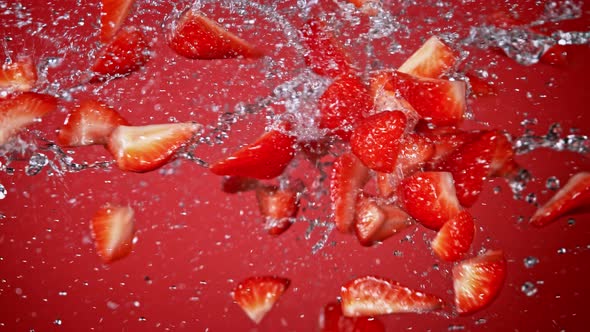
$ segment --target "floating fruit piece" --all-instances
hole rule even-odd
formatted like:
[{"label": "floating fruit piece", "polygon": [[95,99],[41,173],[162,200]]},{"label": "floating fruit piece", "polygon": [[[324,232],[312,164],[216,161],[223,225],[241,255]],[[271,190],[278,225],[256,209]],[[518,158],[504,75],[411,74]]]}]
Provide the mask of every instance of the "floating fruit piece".
[{"label": "floating fruit piece", "polygon": [[307,46],[307,51],[304,55],[306,64],[317,74],[334,78],[346,73],[352,72],[351,62],[348,55],[335,37],[333,33],[323,21],[316,17],[312,17],[305,25],[302,30],[302,40],[305,46]]},{"label": "floating fruit piece", "polygon": [[292,188],[281,189],[275,186],[259,186],[256,190],[256,195],[258,202],[259,211],[264,218],[265,224],[265,228],[270,235],[279,235],[286,231],[291,225],[299,209],[299,192]]},{"label": "floating fruit piece", "polygon": [[438,232],[431,244],[432,249],[437,256],[446,261],[455,261],[461,259],[465,253],[467,253],[473,241],[475,230],[475,226],[473,218],[469,212],[465,211],[460,211],[456,216],[445,223]]},{"label": "floating fruit piece", "polygon": [[134,0],[101,0],[102,6],[100,15],[101,27],[101,33],[100,37],[102,43],[108,43],[117,32],[122,25],[129,13],[134,2]]},{"label": "floating fruit piece", "polygon": [[284,278],[273,276],[262,276],[260,277],[251,277],[240,282],[232,292],[233,300],[241,307],[251,320],[258,325],[287,289],[291,281]]},{"label": "floating fruit piece", "polygon": [[46,114],[53,111],[57,108],[58,101],[55,97],[47,95],[30,92],[24,92],[24,93],[10,96],[6,99],[0,101],[0,145],[4,144],[15,134],[27,126],[37,121]]},{"label": "floating fruit piece", "polygon": [[97,252],[103,262],[108,263],[124,258],[132,251],[133,245],[133,239],[135,231],[134,226],[134,210],[128,206],[122,206],[110,204],[106,204],[97,211],[91,222],[91,230]]},{"label": "floating fruit piece", "polygon": [[380,201],[372,197],[362,197],[357,200],[355,215],[355,232],[360,243],[364,246],[370,246],[376,243],[381,242],[414,224],[414,220],[405,212],[397,206]]},{"label": "floating fruit piece", "polygon": [[16,61],[3,63],[0,69],[0,92],[4,92],[11,93],[20,91],[23,92],[30,91],[38,80],[37,70],[31,57],[18,57]]},{"label": "floating fruit piece", "polygon": [[441,41],[436,36],[432,36],[401,65],[398,69],[399,72],[426,78],[439,78],[448,73],[454,66],[457,62],[457,57],[452,49]]},{"label": "floating fruit piece", "polygon": [[330,195],[332,206],[334,219],[337,229],[342,232],[347,233],[351,231],[354,221],[357,198],[362,189],[369,179],[369,169],[365,167],[357,157],[350,153],[345,153],[339,157],[334,163],[331,175],[330,186]]},{"label": "floating fruit piece", "polygon": [[319,323],[320,332],[385,332],[385,326],[378,318],[370,317],[347,317],[343,316],[341,304],[337,302],[333,302],[326,305],[320,314]]}]

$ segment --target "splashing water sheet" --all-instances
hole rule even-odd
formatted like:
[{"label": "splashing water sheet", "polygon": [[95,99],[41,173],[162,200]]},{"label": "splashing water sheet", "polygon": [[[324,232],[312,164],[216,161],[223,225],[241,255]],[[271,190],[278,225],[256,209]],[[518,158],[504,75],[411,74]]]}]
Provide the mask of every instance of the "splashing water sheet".
[{"label": "splashing water sheet", "polygon": [[[369,274],[391,278],[414,289],[438,295],[447,305],[437,314],[394,314],[379,317],[388,331],[462,330],[469,331],[582,331],[587,326],[590,267],[590,214],[583,211],[538,230],[526,224],[538,204],[546,202],[575,172],[590,171],[589,149],[590,119],[587,109],[590,46],[590,4],[580,1],[369,1],[359,8],[345,0],[315,1],[212,1],[135,1],[124,25],[136,26],[149,42],[149,61],[129,76],[88,84],[89,68],[100,51],[100,1],[0,1],[0,53],[7,64],[24,55],[34,59],[39,76],[33,91],[59,97],[58,109],[18,133],[0,149],[0,331],[316,331],[323,306],[338,299],[341,285],[356,277]],[[469,70],[493,85],[497,95],[467,99],[470,117],[464,128],[503,129],[511,135],[518,163],[526,168],[509,181],[497,178],[486,182],[481,195],[471,210],[478,230],[468,256],[490,249],[503,249],[507,260],[507,277],[499,296],[486,309],[461,317],[453,308],[452,263],[443,262],[433,254],[429,244],[436,233],[423,227],[413,228],[372,247],[362,247],[354,237],[334,230],[328,188],[333,156],[344,148],[335,142],[328,154],[312,164],[299,152],[283,176],[269,182],[287,188],[296,177],[304,183],[300,211],[289,230],[277,237],[266,233],[254,191],[231,194],[222,191],[221,177],[210,173],[208,166],[272,129],[280,129],[279,122],[289,120],[300,140],[311,141],[326,134],[317,126],[317,100],[332,81],[306,68],[300,31],[306,19],[316,14],[339,34],[337,38],[353,58],[364,80],[371,70],[395,69],[431,35],[438,36],[461,54],[462,61],[452,79],[462,79]],[[174,161],[146,174],[118,170],[109,151],[98,145],[67,149],[56,142],[56,130],[61,127],[69,111],[85,99],[97,99],[111,106],[133,125],[194,121],[204,126],[197,138],[178,152]],[[180,14],[190,6],[258,47],[266,56],[256,59],[195,60],[180,56],[168,46],[169,34]],[[135,211],[134,251],[122,260],[103,265],[96,252],[89,223],[95,213],[105,203],[131,206]],[[289,288],[257,327],[234,302],[230,294],[239,281],[256,275],[277,275],[291,280]],[[565,46],[567,63],[549,65],[540,58],[553,45]],[[500,10],[523,23],[512,29],[491,17]]]}]

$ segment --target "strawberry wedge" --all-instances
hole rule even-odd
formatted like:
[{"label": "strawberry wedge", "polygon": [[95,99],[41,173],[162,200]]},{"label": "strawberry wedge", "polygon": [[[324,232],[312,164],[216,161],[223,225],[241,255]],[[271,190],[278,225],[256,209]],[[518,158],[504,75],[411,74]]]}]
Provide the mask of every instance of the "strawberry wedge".
[{"label": "strawberry wedge", "polygon": [[134,227],[134,212],[132,208],[128,206],[122,206],[110,204],[106,204],[97,211],[91,222],[91,230],[97,252],[104,263],[109,263],[126,257],[131,251],[133,247]]},{"label": "strawberry wedge", "polygon": [[354,279],[341,287],[342,310],[344,315],[348,317],[369,316],[383,315],[397,313],[423,313],[438,310],[443,307],[443,301],[439,297],[421,292],[402,286],[398,282],[380,277],[370,276],[365,276]]},{"label": "strawberry wedge", "polygon": [[502,287],[506,274],[506,261],[502,251],[497,250],[493,251],[488,251],[484,254],[461,262],[452,269],[455,298],[455,303],[458,313],[463,315],[470,314],[479,310],[490,304],[500,291]]},{"label": "strawberry wedge", "polygon": [[452,81],[440,79],[423,78],[395,71],[382,71],[375,74],[378,80],[386,79],[385,89],[392,91],[397,91],[414,109],[421,117],[437,126],[442,126],[457,125],[461,123],[466,109],[466,87],[465,82],[459,81]]},{"label": "strawberry wedge", "polygon": [[305,25],[302,30],[302,40],[305,46],[307,46],[307,51],[304,55],[305,62],[314,72],[320,75],[335,78],[345,73],[353,72],[350,59],[343,47],[335,37],[332,31],[328,28],[324,22],[318,18],[311,18]]},{"label": "strawberry wedge", "polygon": [[235,288],[232,293],[233,300],[238,304],[253,322],[259,324],[261,321],[288,288],[290,281],[284,278],[273,276],[264,276],[260,277],[252,277],[242,281]]},{"label": "strawberry wedge", "polygon": [[457,62],[457,57],[452,49],[439,40],[436,36],[432,36],[399,67],[398,71],[403,73],[426,78],[439,78],[446,74],[454,67]]},{"label": "strawberry wedge", "polygon": [[57,107],[58,100],[55,97],[47,95],[30,92],[26,92],[21,94],[12,96],[0,101],[0,145],[5,144],[11,137],[24,128],[29,125],[40,120],[45,114],[54,111]]},{"label": "strawberry wedge", "polygon": [[101,0],[102,7],[101,10],[101,31],[100,38],[102,43],[108,43],[113,37],[119,29],[128,15],[135,0]]},{"label": "strawberry wedge", "polygon": [[107,148],[113,156],[117,165],[121,170],[137,172],[147,172],[159,168],[171,160],[177,151],[188,143],[191,139],[200,130],[201,126],[194,123],[173,123],[169,124],[162,124],[142,126],[119,126],[112,132],[107,143]]},{"label": "strawberry wedge", "polygon": [[354,229],[361,245],[366,246],[371,246],[388,238],[409,227],[414,224],[414,220],[405,212],[398,207],[394,205],[384,203],[375,198],[367,197],[360,197],[356,205]]},{"label": "strawberry wedge", "polygon": [[531,219],[531,224],[537,227],[542,227],[554,221],[560,217],[581,208],[590,207],[590,172],[580,172],[571,177],[567,183],[547,202],[537,210]]},{"label": "strawberry wedge", "polygon": [[437,256],[446,261],[455,261],[461,259],[463,256],[469,249],[473,241],[475,230],[475,225],[472,216],[466,211],[462,211],[450,220],[445,223],[441,228],[434,239],[431,244],[433,251]]},{"label": "strawberry wedge", "polygon": [[343,316],[341,304],[337,302],[333,302],[326,305],[320,314],[319,323],[320,332],[385,332],[385,326],[379,319],[371,317],[347,317]]},{"label": "strawberry wedge", "polygon": [[38,77],[37,74],[37,70],[31,57],[18,57],[14,62],[5,62],[0,68],[0,92],[12,93],[18,91],[24,92],[31,90],[37,81]]},{"label": "strawberry wedge", "polygon": [[294,189],[281,189],[275,186],[259,186],[256,191],[256,195],[258,202],[259,210],[265,221],[265,228],[270,235],[279,235],[286,231],[291,226],[299,208],[299,193]]},{"label": "strawberry wedge", "polygon": [[57,140],[60,145],[73,147],[97,144],[106,144],[108,140],[109,136],[116,127],[122,125],[127,126],[130,124],[123,118],[112,108],[104,104],[94,100],[85,100],[68,115],[63,126],[59,130]]},{"label": "strawberry wedge", "polygon": [[398,187],[398,194],[404,210],[424,226],[434,230],[438,230],[449,220],[453,218],[461,211],[461,207],[457,198],[452,173],[444,172],[418,172],[413,175],[404,179]]},{"label": "strawberry wedge", "polygon": [[330,195],[332,206],[334,221],[338,230],[344,233],[351,232],[355,216],[355,208],[358,196],[362,189],[369,179],[369,169],[365,167],[359,159],[350,153],[345,153],[338,158],[334,163],[331,175],[330,184]]},{"label": "strawberry wedge", "polygon": [[99,54],[91,69],[93,76],[90,81],[93,82],[99,82],[111,78],[125,76],[139,69],[150,59],[149,46],[145,36],[140,30],[132,27],[127,27],[120,30],[114,37],[109,44],[105,45]]},{"label": "strawberry wedge", "polygon": [[294,157],[295,153],[295,138],[277,130],[273,130],[264,134],[253,143],[242,148],[234,153],[230,156],[211,165],[210,169],[214,174],[247,177],[258,179],[271,179],[281,175]]},{"label": "strawberry wedge", "polygon": [[262,51],[224,28],[212,20],[206,17],[201,13],[192,9],[189,9],[183,13],[174,27],[169,38],[169,46],[180,55],[192,59],[224,59],[241,57],[248,58],[255,58],[263,56]]}]

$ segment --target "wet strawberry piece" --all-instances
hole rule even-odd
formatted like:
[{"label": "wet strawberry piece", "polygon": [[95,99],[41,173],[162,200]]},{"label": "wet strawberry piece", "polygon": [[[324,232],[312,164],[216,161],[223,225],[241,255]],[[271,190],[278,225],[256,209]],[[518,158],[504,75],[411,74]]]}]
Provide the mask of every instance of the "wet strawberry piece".
[{"label": "wet strawberry piece", "polygon": [[383,241],[392,236],[409,227],[414,224],[414,220],[405,212],[395,205],[385,203],[376,198],[370,197],[360,197],[357,202],[356,206],[354,227],[356,235],[360,243],[364,246],[370,246]]},{"label": "wet strawberry piece", "polygon": [[353,72],[350,59],[343,47],[335,37],[334,34],[322,20],[314,16],[306,23],[302,29],[302,40],[307,49],[304,58],[307,65],[310,68],[317,74],[334,78],[346,73]]},{"label": "wet strawberry piece", "polygon": [[356,7],[362,12],[367,15],[372,16],[374,16],[378,14],[381,6],[380,0],[349,0],[350,4],[351,3]]},{"label": "wet strawberry piece", "polygon": [[466,107],[465,95],[466,91],[466,87],[465,82],[439,79],[423,78],[395,71],[383,71],[376,73],[381,79],[386,78],[387,82],[383,88],[392,91],[397,91],[415,110],[421,117],[437,126],[444,126],[457,125],[462,122]]},{"label": "wet strawberry piece", "polygon": [[434,143],[434,152],[430,160],[428,169],[436,169],[436,165],[437,165],[463,145],[474,140],[481,134],[477,132],[468,132],[451,128],[445,128],[443,127],[436,130],[427,132],[422,134],[424,136]]},{"label": "wet strawberry piece", "polygon": [[132,250],[133,246],[133,239],[135,231],[134,226],[134,210],[130,207],[110,204],[106,204],[96,212],[91,222],[91,230],[97,252],[104,263],[110,263],[128,256]]},{"label": "wet strawberry piece", "polygon": [[489,251],[484,254],[461,262],[452,269],[455,298],[455,303],[458,313],[464,315],[473,313],[481,309],[490,304],[500,291],[504,282],[506,274],[506,262],[503,252],[498,250]]},{"label": "wet strawberry piece", "polygon": [[546,225],[571,212],[575,212],[576,209],[580,209],[590,207],[590,173],[586,172],[580,172],[571,177],[567,183],[547,202],[537,210],[531,219],[531,224],[537,227],[541,227]]},{"label": "wet strawberry piece", "polygon": [[413,175],[404,179],[398,187],[398,193],[400,201],[404,210],[424,226],[434,230],[438,230],[449,220],[453,218],[460,212],[461,208],[456,193],[452,173],[444,172],[418,172]]},{"label": "wet strawberry piece", "polygon": [[91,69],[93,76],[90,82],[99,82],[111,78],[125,76],[139,69],[147,62],[150,57],[149,52],[149,46],[145,36],[141,31],[133,27],[128,27],[120,30],[110,42],[100,52],[96,60]]},{"label": "wet strawberry piece", "polygon": [[202,126],[194,123],[171,123],[169,124],[161,124],[142,126],[118,126],[111,134],[107,143],[107,148],[115,159],[116,164],[120,170],[138,172],[146,172],[154,170],[164,165],[174,158],[177,151],[188,143],[197,133]]},{"label": "wet strawberry piece", "polygon": [[251,277],[240,282],[232,292],[232,296],[235,303],[238,304],[251,320],[258,325],[287,289],[291,281],[284,278],[273,276],[261,276],[259,277]]},{"label": "wet strawberry piece", "polygon": [[134,0],[101,0],[102,7],[100,15],[101,27],[101,31],[100,38],[102,43],[108,43],[117,32],[122,25],[131,10]]},{"label": "wet strawberry piece", "polygon": [[494,96],[498,95],[497,87],[490,82],[476,74],[468,71],[465,75],[469,83],[470,91],[472,96],[481,97],[490,96]]},{"label": "wet strawberry piece", "polygon": [[423,313],[438,310],[443,307],[443,301],[439,297],[421,292],[401,285],[397,282],[389,279],[373,276],[366,276],[354,279],[341,287],[342,310],[344,315],[348,317],[371,316],[399,313]]},{"label": "wet strawberry piece", "polygon": [[110,135],[115,128],[121,125],[129,126],[128,122],[112,108],[100,102],[93,100],[84,100],[80,105],[70,112],[63,125],[59,130],[57,140],[60,145],[73,147],[76,146],[82,146],[96,144],[106,144]]},{"label": "wet strawberry piece", "polygon": [[21,94],[11,96],[6,99],[0,101],[0,145],[4,144],[14,135],[27,126],[39,121],[44,115],[55,110],[57,106],[58,101],[55,97],[47,95],[30,92],[25,92]]},{"label": "wet strawberry piece", "polygon": [[475,226],[473,218],[469,212],[465,211],[460,211],[456,216],[445,223],[438,232],[431,244],[434,253],[443,260],[448,261],[456,261],[462,258],[468,251],[473,241],[475,230]]},{"label": "wet strawberry piece", "polygon": [[356,123],[372,110],[373,106],[370,95],[367,88],[358,76],[348,73],[337,77],[321,96],[318,101],[318,107],[320,111],[319,127],[323,129],[329,129],[344,140],[348,141],[350,134]]},{"label": "wet strawberry piece", "polygon": [[263,52],[259,49],[226,29],[211,19],[204,16],[202,13],[192,9],[188,9],[181,16],[172,31],[169,40],[170,47],[179,54],[191,59],[203,59],[207,60],[218,59],[225,59],[241,57],[246,58],[255,58],[263,56]]},{"label": "wet strawberry piece", "polygon": [[330,195],[332,206],[334,221],[338,230],[342,232],[347,233],[351,231],[354,222],[355,214],[355,208],[358,196],[362,189],[369,179],[369,171],[356,156],[350,153],[345,153],[339,157],[334,163],[330,180]]},{"label": "wet strawberry piece", "polygon": [[37,70],[31,57],[18,57],[15,61],[3,63],[0,69],[0,92],[4,92],[11,93],[19,91],[23,92],[30,91],[38,80]]},{"label": "wet strawberry piece", "polygon": [[275,186],[259,186],[256,190],[256,198],[257,196],[259,210],[264,219],[266,231],[271,235],[280,235],[288,229],[294,221],[294,219],[299,209],[299,193],[293,188],[281,189]]},{"label": "wet strawberry piece", "polygon": [[233,194],[241,192],[244,192],[256,189],[259,185],[259,181],[251,178],[238,176],[227,176],[222,179],[222,190],[227,193]]},{"label": "wet strawberry piece", "polygon": [[448,73],[455,65],[457,61],[457,57],[452,49],[441,41],[436,36],[432,36],[401,65],[398,69],[399,72],[426,78],[439,78]]},{"label": "wet strawberry piece", "polygon": [[391,112],[384,112],[373,115],[361,120],[353,131],[351,136],[350,143],[352,151],[367,167],[376,171],[387,173],[392,172],[395,168],[400,150],[400,139],[405,131],[406,127],[406,117],[402,112],[396,111]]},{"label": "wet strawberry piece", "polygon": [[515,153],[511,139],[506,132],[494,131],[496,139],[495,149],[492,158],[489,175],[495,177],[507,177],[514,173],[519,167],[515,160],[514,161]]},{"label": "wet strawberry piece", "polygon": [[399,141],[400,146],[398,159],[396,165],[404,176],[410,175],[421,168],[424,164],[432,158],[435,152],[435,146],[429,138],[413,133],[405,136]]},{"label": "wet strawberry piece", "polygon": [[214,174],[247,177],[258,179],[269,179],[274,178],[282,174],[285,169],[293,159],[295,154],[295,138],[278,130],[273,130],[264,134],[253,143],[242,148],[235,152],[230,156],[211,165],[210,169]]},{"label": "wet strawberry piece", "polygon": [[341,304],[337,302],[327,303],[320,314],[319,323],[320,332],[385,332],[385,326],[378,318],[368,317],[347,317],[343,316]]}]

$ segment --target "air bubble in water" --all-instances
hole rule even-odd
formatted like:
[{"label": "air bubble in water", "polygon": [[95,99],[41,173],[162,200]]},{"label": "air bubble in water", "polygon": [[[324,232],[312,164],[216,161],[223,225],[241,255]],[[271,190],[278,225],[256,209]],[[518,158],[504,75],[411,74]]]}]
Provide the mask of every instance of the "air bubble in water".
[{"label": "air bubble in water", "polygon": [[529,257],[524,258],[524,266],[527,268],[531,268],[538,264],[540,261],[537,257],[531,256],[527,256]]},{"label": "air bubble in water", "polygon": [[538,292],[538,290],[535,284],[529,281],[527,281],[521,286],[521,290],[525,295],[530,297],[534,295]]},{"label": "air bubble in water", "polygon": [[26,174],[29,176],[33,176],[38,174],[49,162],[47,156],[41,153],[37,153],[32,156],[31,157],[28,164],[25,169]]},{"label": "air bubble in water", "polygon": [[567,249],[565,248],[559,248],[557,251],[558,254],[563,254],[567,253]]},{"label": "air bubble in water", "polygon": [[58,318],[59,319],[55,319],[53,323],[56,325],[60,326],[61,324],[62,326],[62,320]]},{"label": "air bubble in water", "polygon": [[556,190],[560,188],[560,181],[554,176],[550,177],[549,177],[546,182],[546,188],[552,190]]},{"label": "air bubble in water", "polygon": [[4,199],[7,195],[7,191],[5,187],[1,184],[0,185],[0,199]]}]

